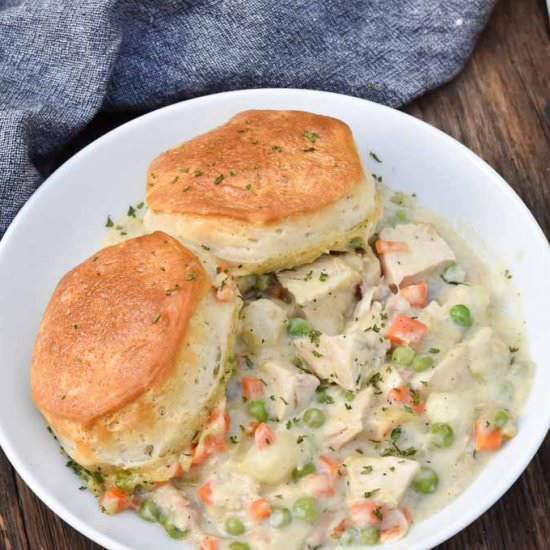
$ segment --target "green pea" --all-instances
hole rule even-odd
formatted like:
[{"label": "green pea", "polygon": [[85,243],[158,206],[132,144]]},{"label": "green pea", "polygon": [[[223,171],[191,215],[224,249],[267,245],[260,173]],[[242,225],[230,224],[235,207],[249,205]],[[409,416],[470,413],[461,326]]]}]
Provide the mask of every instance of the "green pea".
[{"label": "green pea", "polygon": [[434,423],[431,428],[431,432],[433,437],[432,440],[435,446],[439,448],[444,448],[448,447],[452,445],[454,441],[454,433],[452,428],[449,424],[445,423]]},{"label": "green pea", "polygon": [[508,413],[504,410],[500,410],[496,412],[494,419],[494,424],[498,427],[502,428],[509,421],[509,417]]},{"label": "green pea", "polygon": [[250,550],[250,547],[248,543],[238,541],[234,541],[229,545],[230,550]]},{"label": "green pea", "polygon": [[264,422],[267,421],[268,417],[267,409],[263,400],[253,400],[247,403],[247,410],[248,414],[260,422]]},{"label": "green pea", "polygon": [[310,408],[305,411],[303,419],[306,424],[311,428],[318,428],[322,426],[325,422],[325,415],[321,409],[317,408]]},{"label": "green pea", "polygon": [[437,488],[439,480],[436,472],[429,468],[423,467],[416,476],[413,481],[413,488],[416,492],[424,494],[429,494],[434,493]]},{"label": "green pea", "polygon": [[280,528],[284,527],[289,524],[290,524],[291,520],[291,516],[290,511],[286,508],[275,508],[272,512],[269,521],[271,526],[276,528]]},{"label": "green pea", "polygon": [[236,536],[240,535],[244,533],[245,529],[243,522],[239,518],[235,517],[229,517],[225,523],[225,529],[228,534]]},{"label": "green pea", "polygon": [[452,307],[449,312],[452,320],[457,324],[464,327],[471,327],[473,323],[473,318],[470,310],[466,305],[460,304]]},{"label": "green pea", "polygon": [[407,366],[411,364],[416,355],[414,350],[410,347],[405,345],[400,345],[395,348],[392,353],[391,357],[393,362],[403,366]]},{"label": "green pea", "polygon": [[304,496],[296,500],[293,506],[293,513],[295,517],[301,520],[309,522],[313,522],[317,520],[320,514],[316,501],[313,497]]},{"label": "green pea", "polygon": [[291,338],[295,338],[307,336],[314,330],[312,326],[307,320],[297,317],[289,319],[287,326],[287,332]]},{"label": "green pea", "polygon": [[369,526],[360,530],[359,540],[361,544],[373,545],[378,543],[380,536],[380,532],[378,528],[374,526]]},{"label": "green pea", "polygon": [[140,504],[139,511],[139,515],[144,519],[148,521],[154,522],[159,521],[161,516],[161,512],[157,504],[151,499],[147,498]]},{"label": "green pea", "polygon": [[433,366],[434,361],[432,357],[427,355],[416,355],[412,363],[413,370],[416,372],[422,372]]},{"label": "green pea", "polygon": [[297,481],[303,477],[310,474],[315,472],[315,468],[314,464],[310,462],[298,467],[294,468],[292,475],[294,481]]},{"label": "green pea", "polygon": [[173,524],[171,523],[165,523],[164,527],[168,535],[172,538],[178,540],[180,540],[187,536],[188,532],[188,530],[182,530]]}]

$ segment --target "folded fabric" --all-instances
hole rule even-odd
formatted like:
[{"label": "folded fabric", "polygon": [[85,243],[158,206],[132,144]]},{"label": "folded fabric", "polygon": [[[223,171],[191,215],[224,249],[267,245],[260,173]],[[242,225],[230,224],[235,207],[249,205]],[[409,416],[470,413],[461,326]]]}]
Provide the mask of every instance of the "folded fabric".
[{"label": "folded fabric", "polygon": [[396,107],[453,77],[463,66],[496,0],[294,0],[26,0],[0,0],[0,236],[42,179],[34,161],[59,149],[88,124],[99,110],[147,110],[179,100],[224,90],[260,87],[296,87],[328,90],[359,96]]}]

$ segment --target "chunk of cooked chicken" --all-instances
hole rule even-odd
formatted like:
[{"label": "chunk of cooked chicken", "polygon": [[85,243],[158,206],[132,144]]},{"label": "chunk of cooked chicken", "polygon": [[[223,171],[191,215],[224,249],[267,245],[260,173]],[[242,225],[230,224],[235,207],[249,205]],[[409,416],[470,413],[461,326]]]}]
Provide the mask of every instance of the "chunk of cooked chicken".
[{"label": "chunk of cooked chicken", "polygon": [[406,285],[423,280],[430,272],[449,264],[455,260],[455,256],[452,250],[440,236],[432,225],[423,223],[417,224],[400,224],[394,227],[385,227],[380,233],[380,241],[387,241],[405,243],[402,251],[386,251],[381,256],[384,275],[388,283],[398,286],[402,284]]},{"label": "chunk of cooked chicken", "polygon": [[271,360],[261,365],[260,370],[262,379],[267,383],[269,390],[273,396],[268,402],[271,413],[280,421],[286,418],[296,410],[301,409],[309,403],[319,384],[318,378],[299,369],[290,363],[278,360]]},{"label": "chunk of cooked chicken", "polygon": [[351,440],[364,429],[364,422],[366,417],[366,413],[372,401],[372,388],[369,387],[356,393],[352,401],[347,401],[341,398],[333,400],[336,401],[327,408],[327,420],[323,426],[319,429],[319,436],[325,447],[340,448]]},{"label": "chunk of cooked chicken", "polygon": [[389,345],[388,341],[382,337],[381,332],[383,324],[381,303],[372,300],[373,292],[369,292],[357,306],[353,317],[354,321],[343,334],[332,336],[321,334],[314,338],[310,336],[295,339],[294,343],[300,355],[306,362],[310,370],[323,379],[327,379],[348,390],[357,390],[368,376],[382,365]]},{"label": "chunk of cooked chicken", "polygon": [[293,295],[298,305],[302,307],[306,317],[316,329],[330,335],[338,334],[343,330],[346,313],[350,310],[354,303],[355,288],[361,281],[361,266],[357,269],[353,267],[354,262],[344,260],[342,256],[323,256],[313,263],[278,273],[277,276],[282,285]]},{"label": "chunk of cooked chicken", "polygon": [[351,502],[362,499],[369,498],[390,508],[396,508],[402,500],[404,494],[420,467],[417,461],[390,456],[386,457],[369,457],[354,455],[347,458],[344,462],[349,476],[348,497]]}]

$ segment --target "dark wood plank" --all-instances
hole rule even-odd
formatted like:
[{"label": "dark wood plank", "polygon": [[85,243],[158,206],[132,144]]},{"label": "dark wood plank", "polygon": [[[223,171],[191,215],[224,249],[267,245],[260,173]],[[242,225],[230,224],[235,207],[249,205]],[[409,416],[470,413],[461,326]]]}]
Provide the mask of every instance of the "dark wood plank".
[{"label": "dark wood plank", "polygon": [[0,449],[0,548],[4,550],[16,550],[29,548],[19,498],[16,482],[15,473],[11,465],[2,451]]},{"label": "dark wood plank", "polygon": [[[501,0],[471,59],[463,73],[454,81],[407,106],[406,111],[440,128],[468,146],[495,168],[517,191],[532,211],[546,233],[550,234],[550,44],[544,0]],[[502,499],[477,521],[438,549],[443,550],[538,550],[550,547],[550,475],[550,440],[548,438],[526,471]],[[101,548],[84,538],[49,511],[14,474],[4,456],[0,452],[0,547],[9,550],[97,550]],[[45,174],[92,138],[133,116],[102,114],[79,138],[74,145],[59,153],[52,164],[42,167]]]},{"label": "dark wood plank", "polygon": [[[406,111],[436,126],[465,144],[491,165],[511,184],[534,214],[546,234],[550,235],[550,44],[544,0],[503,0],[499,4],[472,57],[463,73],[451,83],[423,97],[406,107]],[[550,467],[550,440],[548,438],[526,471],[501,500],[476,522],[446,543],[439,546],[439,550],[537,550],[550,547],[550,481],[546,473]]]}]

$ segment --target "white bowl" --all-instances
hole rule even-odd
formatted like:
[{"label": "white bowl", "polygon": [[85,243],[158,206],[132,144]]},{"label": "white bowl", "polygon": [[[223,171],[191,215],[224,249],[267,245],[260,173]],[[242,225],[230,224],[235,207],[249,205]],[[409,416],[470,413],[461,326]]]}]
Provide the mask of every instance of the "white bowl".
[{"label": "white bowl", "polygon": [[[24,206],[0,243],[0,362],[3,374],[0,389],[0,442],[10,461],[27,484],[53,511],[86,536],[110,549],[191,548],[167,538],[160,528],[128,513],[112,518],[99,512],[95,499],[86,492],[78,491],[79,481],[64,464],[64,459],[30,398],[29,373],[34,338],[42,312],[61,274],[96,251],[108,213],[116,218],[144,197],[146,169],[151,159],[165,149],[220,124],[236,112],[252,108],[301,109],[338,117],[351,125],[360,151],[366,162],[391,185],[406,192],[416,192],[421,203],[455,222],[464,222],[474,228],[496,256],[512,271],[515,284],[522,294],[532,358],[538,366],[532,390],[521,417],[518,435],[499,452],[472,485],[442,511],[415,526],[404,540],[388,546],[396,550],[428,549],[457,533],[488,509],[516,480],[536,452],[550,426],[548,344],[550,333],[550,293],[547,286],[550,269],[550,249],[546,238],[525,205],[496,172],[461,144],[434,128],[403,113],[364,100],[324,92],[282,89],[223,93],[187,101],[152,112],[122,126],[89,145],[57,170]],[[368,152],[373,151],[383,159],[383,164],[372,165]]]}]

